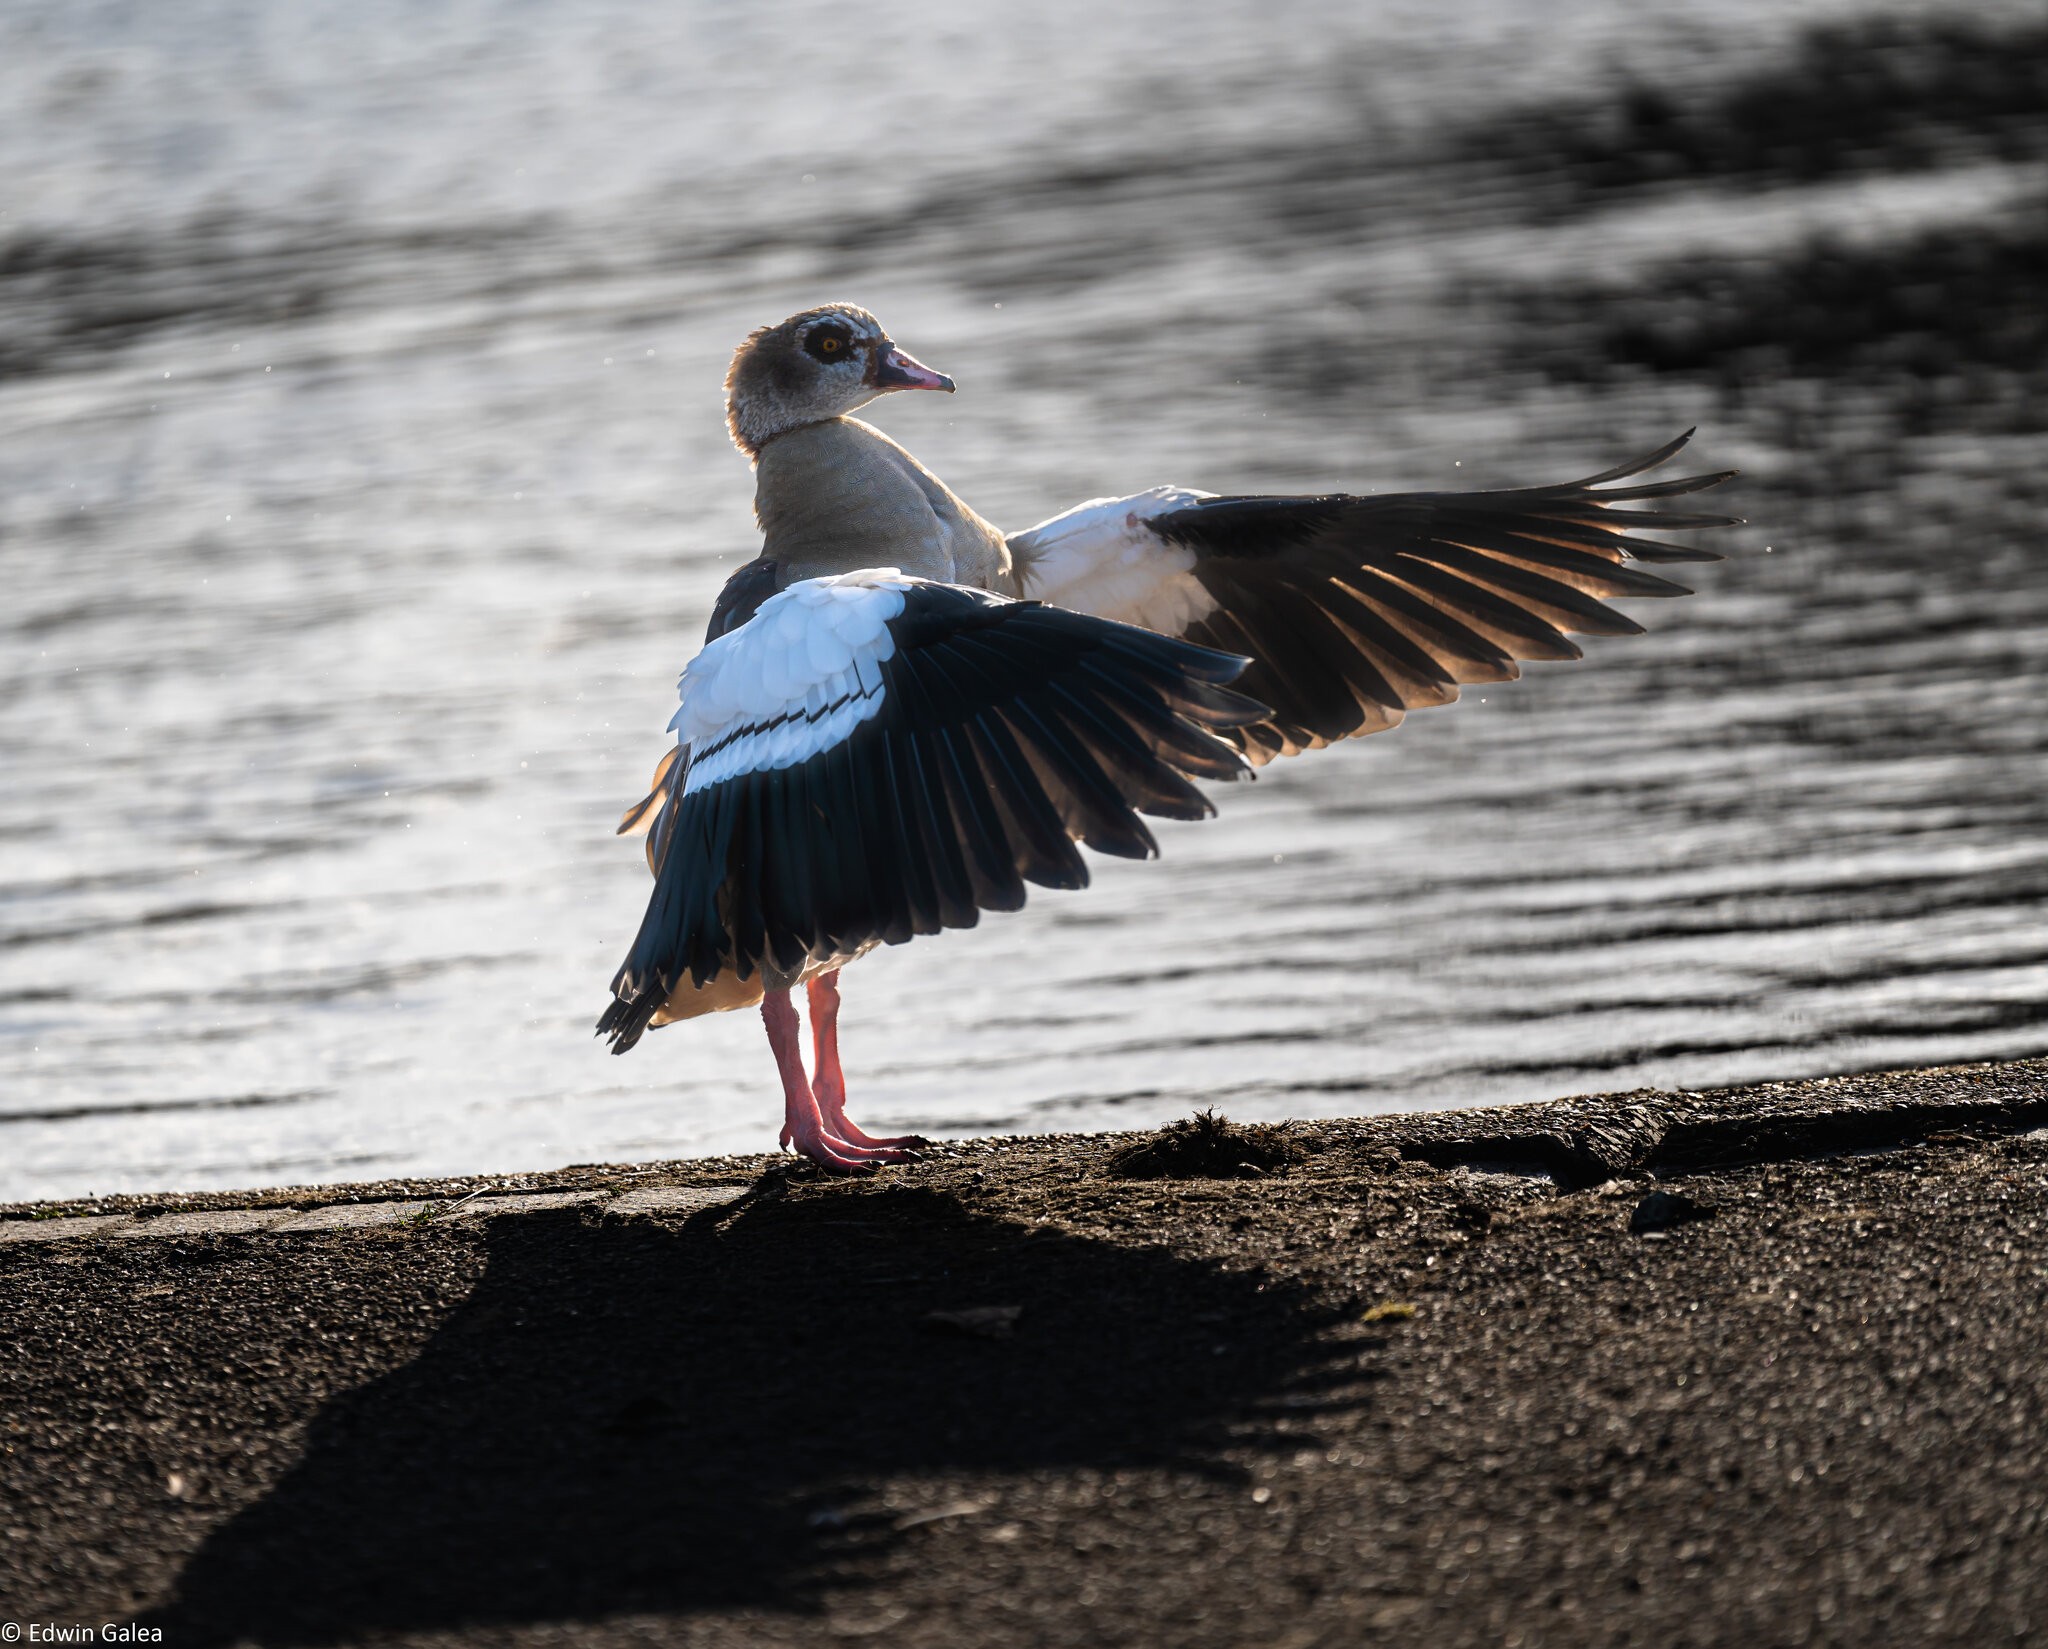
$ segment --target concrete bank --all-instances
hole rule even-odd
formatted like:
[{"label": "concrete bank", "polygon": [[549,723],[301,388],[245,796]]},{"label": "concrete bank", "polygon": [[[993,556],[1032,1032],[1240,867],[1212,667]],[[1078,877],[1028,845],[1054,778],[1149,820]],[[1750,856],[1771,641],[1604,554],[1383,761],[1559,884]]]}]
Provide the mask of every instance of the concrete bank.
[{"label": "concrete bank", "polygon": [[169,1643],[807,1643],[866,1637],[893,1644],[2003,1643],[2048,1635],[2048,1063],[2031,1061],[1689,1094],[1608,1095],[1528,1108],[1303,1125],[947,1144],[926,1163],[847,1183],[755,1159],[0,1210],[0,1625],[141,1624]]}]

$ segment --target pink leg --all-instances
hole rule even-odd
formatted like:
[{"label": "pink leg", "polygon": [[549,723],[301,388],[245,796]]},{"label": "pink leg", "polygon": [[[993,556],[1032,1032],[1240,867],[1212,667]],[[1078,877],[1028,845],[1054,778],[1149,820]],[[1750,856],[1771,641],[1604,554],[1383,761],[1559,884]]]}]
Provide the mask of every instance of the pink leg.
[{"label": "pink leg", "polygon": [[845,1084],[838,1051],[837,1025],[840,997],[837,985],[839,969],[811,978],[808,989],[815,1049],[815,1097],[828,1131],[847,1144],[890,1152],[886,1160],[908,1160],[902,1152],[929,1144],[921,1137],[872,1138],[850,1121],[845,1112]]},{"label": "pink leg", "polygon": [[785,1091],[785,1137],[801,1155],[825,1167],[846,1172],[867,1171],[881,1161],[903,1160],[900,1154],[859,1147],[836,1137],[826,1124],[803,1067],[798,1018],[788,990],[769,990],[763,998],[763,1019]]}]

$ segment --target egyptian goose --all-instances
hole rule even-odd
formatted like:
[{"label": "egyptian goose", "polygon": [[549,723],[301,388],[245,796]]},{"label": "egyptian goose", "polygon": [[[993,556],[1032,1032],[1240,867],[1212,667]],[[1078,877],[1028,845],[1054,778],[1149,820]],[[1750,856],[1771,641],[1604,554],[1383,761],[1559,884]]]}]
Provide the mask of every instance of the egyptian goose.
[{"label": "egyptian goose", "polygon": [[[598,1029],[622,1053],[650,1026],[760,1003],[785,1095],[784,1143],[825,1168],[853,1172],[904,1159],[923,1141],[871,1138],[848,1119],[836,1038],[839,970],[869,950],[1022,906],[1026,884],[1078,889],[1089,877],[1076,843],[1122,857],[1157,854],[1140,814],[1197,819],[1214,811],[1191,779],[1236,779],[1275,757],[1394,727],[1409,709],[1452,701],[1461,685],[1514,678],[1519,660],[1578,658],[1565,633],[1640,634],[1603,599],[1688,593],[1628,563],[1718,560],[1712,553],[1630,535],[1733,524],[1721,515],[1612,508],[1710,488],[1734,472],[1615,486],[1672,458],[1689,437],[1580,482],[1511,491],[1303,497],[1218,496],[1172,485],[1085,504],[1006,536],[880,431],[848,415],[885,392],[955,388],[899,349],[870,313],[834,303],[757,330],[738,349],[726,381],[729,431],[755,465],[762,553],[730,578],[714,606],[704,648],[683,670],[673,745],[620,831],[646,830],[655,890]],[[812,1013],[814,1072],[806,1074],[792,990],[804,985]]]}]

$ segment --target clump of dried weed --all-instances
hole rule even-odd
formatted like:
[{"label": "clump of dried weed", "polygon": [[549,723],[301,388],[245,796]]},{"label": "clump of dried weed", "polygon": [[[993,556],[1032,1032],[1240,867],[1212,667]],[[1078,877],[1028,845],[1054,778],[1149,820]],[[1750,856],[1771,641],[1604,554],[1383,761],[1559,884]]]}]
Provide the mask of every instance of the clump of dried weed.
[{"label": "clump of dried weed", "polygon": [[1202,1178],[1250,1178],[1278,1172],[1307,1158],[1306,1149],[1277,1125],[1238,1125],[1207,1109],[1117,1150],[1109,1158],[1103,1171],[1111,1177],[1134,1179]]}]

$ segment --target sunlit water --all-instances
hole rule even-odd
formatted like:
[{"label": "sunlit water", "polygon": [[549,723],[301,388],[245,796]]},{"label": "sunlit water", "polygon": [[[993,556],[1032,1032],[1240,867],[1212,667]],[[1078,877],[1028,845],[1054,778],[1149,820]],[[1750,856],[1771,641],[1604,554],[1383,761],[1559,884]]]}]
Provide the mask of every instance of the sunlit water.
[{"label": "sunlit water", "polygon": [[[1019,526],[1085,496],[1172,480],[1228,491],[1543,481],[1602,467],[1698,420],[1700,463],[1752,472],[1729,506],[1751,517],[1687,602],[1637,605],[1651,631],[1219,793],[1218,821],[1161,828],[1163,863],[1100,862],[1094,889],[869,959],[847,977],[846,1057],[863,1122],[941,1134],[1142,1125],[1209,1103],[1265,1118],[1530,1099],[1592,1088],[1687,1085],[2048,1048],[2048,803],[2042,799],[2044,596],[2039,444],[1930,446],[1896,485],[1836,507],[1797,484],[1801,459],[1679,387],[1610,399],[1467,374],[1485,345],[1443,295],[1459,281],[1563,269],[1996,206],[2013,181],[1997,173],[1666,205],[1530,231],[1396,163],[1444,111],[1545,94],[1621,54],[1683,73],[1710,58],[1700,12],[1646,24],[1634,3],[1535,14],[1503,6],[1060,7],[971,31],[909,4],[862,23],[836,5],[539,8],[488,0],[466,7],[11,7],[0,14],[0,1198],[519,1168],[770,1146],[780,1102],[753,1015],[687,1024],[615,1061],[589,1034],[647,891],[639,849],[610,828],[645,783],[712,591],[754,544],[747,467],[723,440],[716,389],[727,352],[748,326],[829,295],[864,301],[963,391],[889,402],[878,418],[999,522]],[[1780,7],[1723,0],[1714,63],[1768,48]],[[1352,180],[1334,201],[1319,183],[1322,151]],[[1358,146],[1390,157],[1361,198]]]}]

